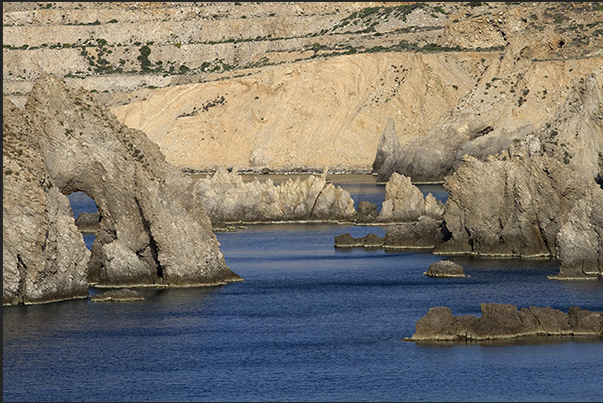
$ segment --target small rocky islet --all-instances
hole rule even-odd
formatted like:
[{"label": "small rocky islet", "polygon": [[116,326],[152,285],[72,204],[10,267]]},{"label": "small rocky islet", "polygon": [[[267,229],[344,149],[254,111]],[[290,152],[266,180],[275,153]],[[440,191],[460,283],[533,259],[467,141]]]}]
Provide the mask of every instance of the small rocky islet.
[{"label": "small rocky islet", "polygon": [[[422,249],[441,255],[558,258],[561,267],[554,280],[599,280],[603,275],[603,73],[600,35],[579,36],[572,23],[596,31],[603,10],[589,2],[569,8],[561,3],[481,3],[470,8],[465,3],[448,3],[435,13],[431,4],[366,7],[355,3],[305,4],[304,25],[294,4],[264,5],[251,14],[247,6],[208,4],[223,28],[222,35],[202,44],[157,37],[143,27],[139,32],[119,31],[121,18],[153,18],[183,8],[182,27],[199,16],[194,5],[156,5],[150,14],[143,3],[118,12],[118,3],[73,6],[66,3],[30,4],[4,2],[3,121],[3,305],[36,304],[88,297],[88,287],[178,287],[220,285],[243,280],[227,267],[213,231],[221,227],[257,222],[326,222],[388,226],[384,238],[372,234],[356,239],[345,233],[335,238],[335,247]],[[526,335],[601,334],[600,314],[572,307],[567,314],[545,308],[521,308],[483,304],[480,319],[456,318],[439,306],[418,321],[414,339],[477,339]],[[272,62],[237,61],[227,22],[243,12],[259,24],[285,18],[304,32],[298,39],[260,37],[246,42],[248,56],[264,45],[256,61],[266,54]],[[357,211],[349,193],[325,179],[329,171],[374,173],[387,190],[380,212],[372,203],[359,201]],[[275,186],[271,181],[243,183],[238,172],[304,171],[315,174]],[[66,194],[82,191],[93,198],[100,211],[73,219]],[[218,47],[233,64],[208,71],[193,66],[205,57],[202,47]],[[449,196],[445,204],[419,191],[415,182],[443,182]],[[370,40],[358,31],[336,36],[350,18],[381,33]],[[183,46],[191,47],[189,68],[162,70]],[[61,46],[43,44],[44,30],[66,23]],[[79,44],[74,31],[88,32],[98,24],[108,31],[106,37]],[[441,263],[424,272],[431,276],[462,276],[462,269]],[[125,56],[123,42],[133,39],[146,46],[135,63]],[[309,72],[338,90],[307,93],[314,88]],[[61,54],[53,63],[31,63],[42,51]],[[80,231],[95,231],[96,237],[91,252],[85,246]],[[352,117],[347,101],[354,96],[367,98]],[[213,175],[192,182],[185,173],[203,171]],[[293,60],[272,48],[278,44],[289,46]],[[282,117],[264,107],[269,104],[282,105]],[[337,105],[338,113],[326,118],[327,105]],[[142,69],[133,75],[111,65]],[[77,72],[92,50],[98,55]],[[341,53],[332,38],[347,41]],[[148,67],[155,62],[164,76]],[[180,99],[166,108],[165,99]],[[476,40],[471,32],[487,32]],[[326,73],[337,68],[337,79]],[[542,327],[531,326],[535,317]],[[359,87],[359,76],[368,80]],[[193,136],[190,126],[201,131]]]}]

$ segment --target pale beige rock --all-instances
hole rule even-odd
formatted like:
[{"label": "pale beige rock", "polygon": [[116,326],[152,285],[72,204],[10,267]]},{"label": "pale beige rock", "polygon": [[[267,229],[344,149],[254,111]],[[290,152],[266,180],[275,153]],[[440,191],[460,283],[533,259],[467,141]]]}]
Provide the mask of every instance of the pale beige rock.
[{"label": "pale beige rock", "polygon": [[417,221],[420,216],[428,216],[437,219],[441,219],[444,212],[444,205],[440,202],[430,193],[425,198],[419,188],[411,183],[411,178],[394,172],[386,184],[385,197],[382,207],[377,220],[383,222],[395,221],[399,222],[412,221]]},{"label": "pale beige rock", "polygon": [[244,182],[241,176],[234,171],[230,173],[225,168],[219,168],[213,176],[199,179],[195,185],[195,191],[199,198],[201,204],[207,212],[213,223],[234,222],[320,220],[334,221],[354,219],[357,215],[353,200],[348,192],[327,182],[326,173],[320,176],[311,175],[304,180],[298,178],[289,180],[279,185],[275,186],[271,178],[261,183],[257,178],[250,182]]}]

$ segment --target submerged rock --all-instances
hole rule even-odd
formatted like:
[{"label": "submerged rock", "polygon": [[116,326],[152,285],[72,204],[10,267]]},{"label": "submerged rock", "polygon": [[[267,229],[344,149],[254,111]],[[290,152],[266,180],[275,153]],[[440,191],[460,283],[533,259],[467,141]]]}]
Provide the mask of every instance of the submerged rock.
[{"label": "submerged rock", "polygon": [[119,290],[113,290],[92,296],[90,299],[91,302],[124,302],[141,301],[146,299],[136,291],[129,289],[121,289]]},{"label": "submerged rock", "polygon": [[442,306],[430,308],[426,315],[419,319],[415,325],[416,331],[410,338],[405,338],[406,341],[477,341],[514,338],[528,336],[603,336],[603,312],[593,312],[576,307],[570,307],[567,313],[548,307],[533,307],[517,309],[515,305],[484,303],[481,306],[482,317],[477,317],[468,315],[458,316],[453,316],[450,308]]},{"label": "submerged rock", "polygon": [[466,277],[463,267],[459,264],[456,263],[449,260],[444,260],[435,262],[430,265],[428,270],[422,274],[432,277]]},{"label": "submerged rock", "polygon": [[279,185],[275,186],[271,179],[261,183],[257,178],[250,182],[244,182],[241,176],[234,172],[230,172],[220,167],[212,177],[199,179],[195,185],[195,191],[201,203],[214,224],[226,222],[290,221],[309,220],[350,220],[355,219],[357,214],[350,193],[327,182],[326,172],[320,176],[310,175],[305,181],[299,178],[291,179]]},{"label": "submerged rock", "polygon": [[86,273],[86,267],[90,254],[84,243],[83,237],[76,227],[67,197],[60,192],[55,180],[47,172],[44,158],[28,144],[28,140],[34,134],[29,119],[9,100],[4,97],[3,102],[3,286],[3,305],[36,304],[73,299],[86,298],[88,294],[88,283]]}]

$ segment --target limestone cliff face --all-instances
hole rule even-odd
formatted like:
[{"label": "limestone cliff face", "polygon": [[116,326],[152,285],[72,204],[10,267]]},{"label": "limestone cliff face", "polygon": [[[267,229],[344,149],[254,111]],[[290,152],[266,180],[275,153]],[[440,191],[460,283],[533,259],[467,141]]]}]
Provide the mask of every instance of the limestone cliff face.
[{"label": "limestone cliff face", "polygon": [[490,61],[496,56],[492,53],[467,52],[451,58],[444,54],[388,53],[345,55],[330,59],[318,59],[302,63],[274,65],[229,80],[183,85],[154,90],[141,100],[110,107],[121,122],[143,131],[160,146],[168,161],[175,166],[209,170],[221,166],[267,168],[275,170],[292,170],[309,167],[320,172],[324,166],[350,170],[355,169],[370,172],[380,137],[390,118],[394,122],[402,143],[424,134],[424,130],[435,122],[474,86],[483,59]]},{"label": "limestone cliff face", "polygon": [[275,187],[271,179],[261,183],[257,178],[251,182],[244,182],[241,176],[235,172],[230,173],[221,167],[212,177],[199,179],[195,185],[195,191],[199,198],[200,202],[214,223],[237,222],[318,220],[323,221],[334,221],[355,219],[357,213],[354,207],[354,202],[351,198],[349,192],[326,181],[326,175],[318,176],[310,175],[305,181],[298,178],[289,180]]},{"label": "limestone cliff face", "polygon": [[3,305],[34,304],[88,297],[87,264],[90,254],[84,243],[82,236],[75,225],[72,212],[67,197],[61,193],[51,177],[47,173],[43,157],[27,143],[33,134],[30,119],[9,100],[4,98],[3,103]]},{"label": "limestone cliff face", "polygon": [[472,157],[447,180],[446,186],[450,192],[444,215],[446,233],[436,246],[435,253],[450,254],[469,254],[481,256],[558,257],[562,263],[558,278],[596,278],[602,274],[601,253],[603,228],[600,213],[603,191],[593,178],[551,157],[503,157],[482,162]]},{"label": "limestone cliff face", "polygon": [[100,220],[89,265],[89,282],[108,287],[137,286],[187,286],[224,283],[241,279],[226,266],[208,217],[193,195],[190,181],[180,172],[168,164],[157,146],[142,133],[120,124],[106,108],[98,104],[89,92],[68,90],[59,79],[52,76],[44,76],[35,85],[25,106],[32,128],[31,144],[44,159],[48,173],[56,187],[66,195],[79,190],[93,198],[99,210]]},{"label": "limestone cliff face", "polygon": [[440,181],[461,163],[464,153],[483,159],[551,126],[574,85],[600,67],[603,48],[600,23],[603,10],[597,3],[455,2],[436,3],[386,2],[190,3],[33,3],[3,2],[3,92],[22,107],[36,79],[45,72],[63,78],[68,86],[96,91],[98,100],[111,108],[121,122],[146,132],[174,166],[208,171],[231,166],[251,169],[296,170],[309,167],[319,172],[325,166],[370,172],[378,150],[379,137],[390,118],[394,121],[400,146],[407,146],[401,156],[384,165],[380,182],[385,182],[393,170],[417,181]]},{"label": "limestone cliff face", "polygon": [[428,129],[426,135],[406,143],[399,149],[397,154],[384,163],[378,173],[380,181],[386,181],[391,172],[398,172],[411,177],[416,181],[439,181],[462,165],[464,156],[469,155],[484,160],[487,156],[498,154],[512,146],[529,142],[538,137],[540,144],[535,145],[537,151],[544,151],[560,160],[571,159],[571,165],[594,176],[600,172],[600,155],[603,150],[603,125],[601,121],[603,106],[601,95],[601,58],[557,61],[542,61],[524,60],[510,46],[501,61],[495,60],[489,67],[473,90],[435,124]]},{"label": "limestone cliff face", "polygon": [[560,271],[556,278],[561,279],[591,278],[603,276],[603,189],[596,187],[589,187],[585,198],[578,201],[567,216],[556,238],[558,253],[561,264]]}]

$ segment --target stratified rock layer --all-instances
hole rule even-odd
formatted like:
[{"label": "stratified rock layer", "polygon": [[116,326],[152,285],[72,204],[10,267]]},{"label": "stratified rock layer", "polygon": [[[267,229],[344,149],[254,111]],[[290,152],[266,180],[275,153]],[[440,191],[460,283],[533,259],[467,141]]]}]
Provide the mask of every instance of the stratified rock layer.
[{"label": "stratified rock layer", "polygon": [[74,221],[68,198],[60,192],[54,180],[47,173],[44,160],[40,154],[30,147],[28,140],[33,134],[29,120],[13,103],[4,97],[3,112],[3,305],[34,304],[88,297],[88,284],[86,267],[90,254]]},{"label": "stratified rock layer", "polygon": [[460,316],[453,316],[450,308],[442,306],[431,308],[426,315],[419,319],[416,324],[416,332],[406,341],[477,341],[514,338],[526,336],[603,336],[603,313],[593,312],[576,307],[570,307],[568,313],[548,307],[536,307],[522,308],[518,311],[517,306],[513,305],[489,303],[482,303],[481,307],[482,317],[478,317],[466,315]]},{"label": "stratified rock layer", "polygon": [[236,222],[320,220],[329,221],[354,219],[357,214],[350,193],[326,181],[326,174],[319,176],[310,175],[305,181],[298,178],[289,180],[282,184],[275,186],[271,178],[263,183],[256,179],[250,182],[244,182],[241,176],[234,172],[230,173],[222,167],[211,177],[199,179],[195,185],[195,191],[213,223]]},{"label": "stratified rock layer", "polygon": [[141,133],[118,122],[112,113],[97,103],[92,95],[84,90],[76,91],[68,90],[59,79],[45,74],[35,85],[25,106],[25,111],[32,125],[31,144],[44,158],[49,175],[57,188],[66,195],[80,190],[93,198],[98,208],[100,219],[89,265],[89,281],[105,287],[142,286],[190,286],[222,284],[241,279],[226,266],[209,219],[193,194],[191,183],[181,172],[167,163],[158,146]]}]

